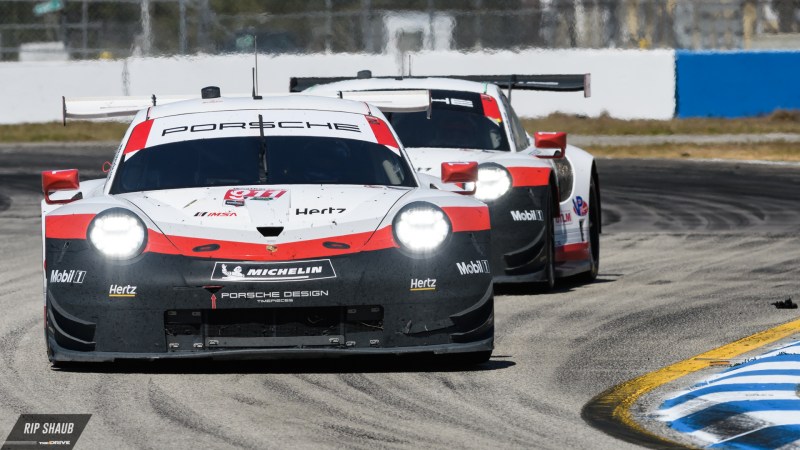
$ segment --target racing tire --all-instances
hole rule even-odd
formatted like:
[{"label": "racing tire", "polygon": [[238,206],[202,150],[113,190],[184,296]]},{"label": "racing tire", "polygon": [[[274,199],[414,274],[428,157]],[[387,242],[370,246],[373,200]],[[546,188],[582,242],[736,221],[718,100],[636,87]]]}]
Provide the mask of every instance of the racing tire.
[{"label": "racing tire", "polygon": [[593,177],[590,183],[589,210],[588,218],[589,224],[589,239],[591,255],[591,265],[590,270],[579,275],[580,281],[586,283],[590,283],[596,280],[599,272],[600,252],[600,234],[599,230],[600,224],[599,205],[597,198],[596,186]]}]

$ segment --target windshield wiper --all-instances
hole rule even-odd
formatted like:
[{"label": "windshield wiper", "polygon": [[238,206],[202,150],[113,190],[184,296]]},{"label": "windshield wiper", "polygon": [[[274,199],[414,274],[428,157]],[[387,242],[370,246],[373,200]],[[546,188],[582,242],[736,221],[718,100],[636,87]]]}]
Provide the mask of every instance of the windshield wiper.
[{"label": "windshield wiper", "polygon": [[260,148],[259,153],[259,183],[264,184],[267,182],[267,177],[268,171],[266,157],[267,159],[267,147],[263,129],[263,117],[259,113]]}]

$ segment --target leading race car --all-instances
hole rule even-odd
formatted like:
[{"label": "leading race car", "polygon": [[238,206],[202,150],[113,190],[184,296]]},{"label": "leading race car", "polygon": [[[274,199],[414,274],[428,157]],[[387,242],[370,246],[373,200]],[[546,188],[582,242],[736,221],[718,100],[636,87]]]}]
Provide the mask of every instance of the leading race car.
[{"label": "leading race car", "polygon": [[536,133],[532,136],[527,134],[501,88],[556,91],[582,91],[589,95],[589,75],[547,75],[420,77],[398,77],[372,78],[370,71],[362,71],[357,78],[291,78],[290,91],[321,95],[345,97],[358,93],[360,98],[370,102],[370,92],[379,98],[392,91],[399,96],[420,89],[429,90],[431,105],[428,111],[396,112],[386,114],[406,148],[415,168],[422,173],[439,176],[441,162],[456,159],[476,160],[480,163],[478,186],[465,184],[460,191],[471,192],[489,205],[492,225],[492,273],[496,282],[542,282],[544,289],[552,288],[556,278],[577,275],[585,281],[593,281],[598,273],[601,224],[600,189],[594,158],[584,150],[566,144],[566,133]]},{"label": "leading race car", "polygon": [[[150,107],[138,112],[123,139],[106,179],[79,182],[76,170],[44,171],[42,209],[47,353],[51,361],[112,361],[120,359],[305,357],[417,353],[456,355],[459,361],[487,361],[493,348],[493,297],[489,265],[489,217],[487,207],[475,199],[429,188],[410,167],[405,151],[381,111],[362,102],[310,97],[223,98],[215,88],[206,88],[203,98]],[[113,100],[84,103],[65,101],[65,113],[81,110],[88,116],[116,115]],[[444,164],[445,181],[469,181],[477,178],[477,163]]]}]

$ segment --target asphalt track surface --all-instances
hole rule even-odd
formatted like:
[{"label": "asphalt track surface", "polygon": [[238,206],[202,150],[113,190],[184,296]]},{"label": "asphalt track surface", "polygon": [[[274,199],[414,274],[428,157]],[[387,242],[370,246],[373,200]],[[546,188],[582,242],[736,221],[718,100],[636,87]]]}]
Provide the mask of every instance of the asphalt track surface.
[{"label": "asphalt track surface", "polygon": [[600,277],[593,285],[563,283],[550,295],[528,295],[524,289],[502,288],[496,300],[496,351],[490,362],[472,369],[452,368],[411,360],[300,362],[102,366],[79,371],[53,370],[47,361],[43,342],[39,199],[41,169],[80,168],[84,179],[101,176],[100,167],[114,150],[103,146],[0,146],[0,414],[0,440],[10,431],[20,413],[93,413],[77,448],[292,448],[296,447],[573,448],[612,449],[633,447],[585,424],[580,411],[591,398],[615,384],[797,317],[797,310],[778,310],[769,303],[800,294],[800,194],[800,168],[746,164],[601,159],[598,163],[603,198],[604,228]]}]

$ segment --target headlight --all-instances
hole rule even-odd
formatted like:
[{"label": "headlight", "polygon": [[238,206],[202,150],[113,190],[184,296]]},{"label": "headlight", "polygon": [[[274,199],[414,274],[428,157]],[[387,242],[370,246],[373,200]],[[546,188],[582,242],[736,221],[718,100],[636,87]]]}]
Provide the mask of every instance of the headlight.
[{"label": "headlight", "polygon": [[476,184],[476,188],[475,197],[482,201],[490,201],[495,200],[505,194],[510,188],[512,184],[511,178],[507,170],[499,166],[484,166],[479,168],[478,173],[478,180]]},{"label": "headlight", "polygon": [[128,259],[139,255],[144,248],[146,241],[146,227],[138,217],[130,211],[120,208],[116,208],[106,211],[95,217],[89,227],[88,234],[89,241],[98,251],[108,258],[117,259]]},{"label": "headlight", "polygon": [[451,227],[449,220],[443,211],[434,205],[420,202],[407,205],[396,217],[394,223],[394,232],[396,239],[403,248],[415,253],[421,253],[430,252],[441,246],[450,235]]}]

